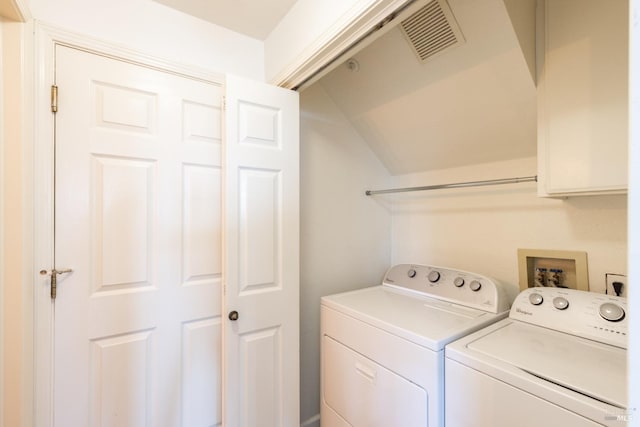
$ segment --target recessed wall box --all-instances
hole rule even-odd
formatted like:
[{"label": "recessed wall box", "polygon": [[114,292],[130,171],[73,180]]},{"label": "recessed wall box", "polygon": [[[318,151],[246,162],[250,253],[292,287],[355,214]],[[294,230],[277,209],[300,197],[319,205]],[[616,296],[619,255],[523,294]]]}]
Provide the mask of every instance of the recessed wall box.
[{"label": "recessed wall box", "polygon": [[550,287],[568,288],[589,291],[587,263],[587,253],[580,251],[548,250],[534,249],[518,249],[519,286],[521,291],[531,287],[541,286]]}]

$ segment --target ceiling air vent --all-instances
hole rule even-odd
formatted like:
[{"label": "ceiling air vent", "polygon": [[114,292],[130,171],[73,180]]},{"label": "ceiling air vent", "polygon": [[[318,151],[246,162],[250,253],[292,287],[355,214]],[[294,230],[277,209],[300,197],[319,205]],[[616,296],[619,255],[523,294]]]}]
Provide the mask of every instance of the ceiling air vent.
[{"label": "ceiling air vent", "polygon": [[451,48],[464,42],[464,38],[448,5],[446,0],[433,0],[425,6],[401,22],[401,28],[414,50],[420,61],[424,63],[435,56]]}]

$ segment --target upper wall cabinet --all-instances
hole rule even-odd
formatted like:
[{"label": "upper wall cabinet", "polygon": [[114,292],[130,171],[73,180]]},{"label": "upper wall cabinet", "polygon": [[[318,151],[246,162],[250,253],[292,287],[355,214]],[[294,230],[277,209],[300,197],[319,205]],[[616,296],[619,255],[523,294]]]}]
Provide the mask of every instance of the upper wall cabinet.
[{"label": "upper wall cabinet", "polygon": [[538,144],[539,196],[555,196],[624,193],[627,188],[628,110],[628,0],[545,0],[539,13],[541,23],[538,28]]}]

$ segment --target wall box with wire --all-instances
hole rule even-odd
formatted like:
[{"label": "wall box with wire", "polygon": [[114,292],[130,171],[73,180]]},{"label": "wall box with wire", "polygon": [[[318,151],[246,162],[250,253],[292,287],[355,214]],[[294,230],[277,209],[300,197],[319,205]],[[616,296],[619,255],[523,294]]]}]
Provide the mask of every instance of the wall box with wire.
[{"label": "wall box with wire", "polygon": [[518,249],[519,285],[521,291],[536,286],[567,288],[589,291],[587,263],[587,253],[580,251],[546,250],[533,249]]}]

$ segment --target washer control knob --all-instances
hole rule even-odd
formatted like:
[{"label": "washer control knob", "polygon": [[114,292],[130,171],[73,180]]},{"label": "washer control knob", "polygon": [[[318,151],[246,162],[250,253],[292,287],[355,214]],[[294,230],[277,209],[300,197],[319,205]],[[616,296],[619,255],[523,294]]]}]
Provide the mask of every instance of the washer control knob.
[{"label": "washer control knob", "polygon": [[408,270],[407,274],[409,278],[413,278],[415,277],[417,273],[415,269],[412,269]]},{"label": "washer control knob", "polygon": [[538,293],[532,293],[529,297],[529,302],[533,305],[541,305],[544,300],[542,295]]},{"label": "washer control knob", "polygon": [[608,321],[615,322],[621,321],[625,316],[625,312],[623,308],[616,304],[612,303],[605,303],[600,305],[599,312],[602,318]]},{"label": "washer control knob", "polygon": [[557,297],[553,299],[553,304],[556,309],[560,310],[564,310],[569,307],[569,302],[566,298],[562,297]]},{"label": "washer control knob", "polygon": [[433,270],[429,273],[428,278],[428,280],[432,283],[433,283],[437,282],[440,278],[441,276],[439,272],[435,270]]},{"label": "washer control knob", "polygon": [[470,281],[470,289],[475,292],[479,291],[480,290],[482,285],[481,284],[479,281],[475,280],[474,279],[471,283]]},{"label": "washer control knob", "polygon": [[463,278],[462,277],[458,277],[454,279],[454,282],[453,282],[456,287],[461,287],[463,286],[465,282]]}]

